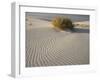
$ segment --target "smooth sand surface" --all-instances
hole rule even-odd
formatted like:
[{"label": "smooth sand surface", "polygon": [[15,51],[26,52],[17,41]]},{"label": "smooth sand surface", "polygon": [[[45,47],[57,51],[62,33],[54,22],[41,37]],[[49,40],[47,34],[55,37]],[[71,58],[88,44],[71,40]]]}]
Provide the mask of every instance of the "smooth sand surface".
[{"label": "smooth sand surface", "polygon": [[75,32],[65,31],[59,31],[55,30],[50,22],[43,20],[38,19],[34,19],[32,18],[31,20],[27,20],[26,25],[26,67],[31,67],[48,66],[53,66],[70,65],[76,65],[85,64],[89,64],[89,30],[88,28],[84,28],[79,26],[75,28]]}]

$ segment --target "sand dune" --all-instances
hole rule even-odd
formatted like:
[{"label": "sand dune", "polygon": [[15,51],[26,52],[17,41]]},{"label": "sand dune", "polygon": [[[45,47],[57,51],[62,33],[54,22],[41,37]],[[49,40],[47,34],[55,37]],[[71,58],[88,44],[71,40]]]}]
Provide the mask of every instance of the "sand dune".
[{"label": "sand dune", "polygon": [[[32,18],[32,20],[26,23],[26,67],[49,66],[67,65],[72,65],[85,64],[89,64],[89,29],[85,28],[79,27],[74,30],[76,30],[75,32],[65,31],[57,31],[53,29],[53,27],[50,22],[42,20]],[[30,24],[31,21],[31,26]]]},{"label": "sand dune", "polygon": [[45,20],[37,19],[35,18],[34,20],[34,18],[30,16],[31,17],[27,17],[26,20],[27,20],[26,23],[26,27],[27,29],[38,28],[49,27],[53,27],[51,23],[51,22]]},{"label": "sand dune", "polygon": [[89,27],[89,21],[81,21],[79,22],[74,22],[75,27],[76,26],[85,27]]}]

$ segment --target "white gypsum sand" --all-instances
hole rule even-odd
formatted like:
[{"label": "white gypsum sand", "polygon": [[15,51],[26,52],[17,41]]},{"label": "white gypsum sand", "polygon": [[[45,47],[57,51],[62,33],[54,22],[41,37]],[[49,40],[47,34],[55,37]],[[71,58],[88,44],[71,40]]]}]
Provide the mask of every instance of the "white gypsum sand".
[{"label": "white gypsum sand", "polygon": [[81,21],[79,22],[74,22],[75,27],[76,26],[85,27],[89,27],[89,21]]},{"label": "white gypsum sand", "polygon": [[65,31],[57,31],[53,28],[52,24],[48,21],[32,18],[30,22],[30,20],[26,22],[26,67],[31,67],[48,66],[52,66],[69,65],[76,65],[85,64],[89,64],[89,29],[85,28],[79,27],[74,30],[76,30],[75,32]]}]

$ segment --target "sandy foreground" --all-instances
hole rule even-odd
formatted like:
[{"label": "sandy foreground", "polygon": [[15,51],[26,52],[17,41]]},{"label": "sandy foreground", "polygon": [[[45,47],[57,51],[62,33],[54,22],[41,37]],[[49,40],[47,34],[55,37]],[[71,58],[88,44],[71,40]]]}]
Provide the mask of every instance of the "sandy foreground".
[{"label": "sandy foreground", "polygon": [[[89,64],[89,30],[88,28],[90,27],[82,27],[78,25],[77,26],[75,29],[75,32],[65,31],[58,31],[53,28],[52,24],[48,21],[37,19],[30,19],[32,20],[27,20],[26,25],[26,67],[31,67],[48,66],[52,66],[69,65],[76,65],[85,64]],[[87,20],[86,23],[87,25]],[[83,25],[83,22],[82,23]],[[84,23],[85,25],[85,22]]]}]

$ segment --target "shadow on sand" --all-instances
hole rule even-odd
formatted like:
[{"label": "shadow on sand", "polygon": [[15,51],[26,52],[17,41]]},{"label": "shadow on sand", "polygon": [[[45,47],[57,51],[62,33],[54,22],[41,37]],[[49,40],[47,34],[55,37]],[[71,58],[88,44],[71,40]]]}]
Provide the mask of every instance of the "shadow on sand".
[{"label": "shadow on sand", "polygon": [[[89,29],[85,29],[77,28],[72,29],[74,30],[70,30],[73,34],[74,33],[89,33]],[[65,31],[69,31],[69,30],[65,30]]]},{"label": "shadow on sand", "polygon": [[89,29],[87,29],[75,28],[74,32],[77,33],[89,33]]}]

